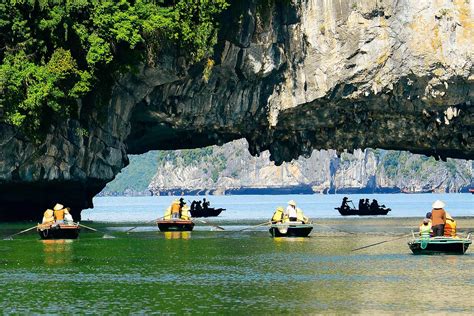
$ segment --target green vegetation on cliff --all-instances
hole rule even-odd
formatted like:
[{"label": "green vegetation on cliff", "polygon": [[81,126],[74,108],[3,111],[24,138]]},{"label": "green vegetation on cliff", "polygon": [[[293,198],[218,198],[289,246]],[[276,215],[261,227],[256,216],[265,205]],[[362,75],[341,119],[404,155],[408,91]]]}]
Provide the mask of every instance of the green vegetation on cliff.
[{"label": "green vegetation on cliff", "polygon": [[152,67],[163,48],[167,48],[171,45],[186,56],[190,62],[196,62],[211,56],[213,47],[217,40],[217,25],[215,17],[228,6],[225,0],[77,0],[4,0],[0,5],[0,116],[5,122],[17,126],[32,136],[47,129],[58,118],[78,117],[79,104],[78,100],[89,97],[83,104],[96,106],[106,102],[108,91],[118,73],[133,70],[133,66],[141,62],[147,62]]}]

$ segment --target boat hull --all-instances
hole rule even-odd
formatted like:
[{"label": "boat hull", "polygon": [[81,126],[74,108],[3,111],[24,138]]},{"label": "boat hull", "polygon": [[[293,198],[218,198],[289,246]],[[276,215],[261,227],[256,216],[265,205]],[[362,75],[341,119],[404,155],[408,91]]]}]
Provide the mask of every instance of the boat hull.
[{"label": "boat hull", "polygon": [[470,239],[466,239],[446,237],[436,237],[425,240],[421,239],[416,239],[409,242],[408,241],[408,245],[413,254],[419,255],[420,254],[457,254],[462,255],[467,251],[469,247],[472,242]]},{"label": "boat hull", "polygon": [[352,209],[346,210],[348,209],[334,208],[343,216],[372,216],[383,215],[387,215],[390,210],[391,212],[391,208],[374,210],[373,211],[369,210],[364,210]]},{"label": "boat hull", "polygon": [[190,212],[192,217],[213,217],[218,216],[221,212],[225,210],[224,208],[218,208],[216,209],[212,208],[208,208],[206,211],[205,209],[199,210],[191,210]]},{"label": "boat hull", "polygon": [[163,232],[172,231],[192,231],[194,227],[195,223],[190,220],[159,220],[161,221],[157,221],[157,223],[159,230]]},{"label": "boat hull", "polygon": [[79,235],[80,229],[79,225],[74,225],[60,224],[56,226],[50,225],[44,225],[40,224],[37,228],[38,233],[41,239],[77,239]]},{"label": "boat hull", "polygon": [[275,224],[270,227],[269,231],[273,238],[274,237],[308,237],[308,236],[311,232],[313,228],[313,226],[308,224]]}]

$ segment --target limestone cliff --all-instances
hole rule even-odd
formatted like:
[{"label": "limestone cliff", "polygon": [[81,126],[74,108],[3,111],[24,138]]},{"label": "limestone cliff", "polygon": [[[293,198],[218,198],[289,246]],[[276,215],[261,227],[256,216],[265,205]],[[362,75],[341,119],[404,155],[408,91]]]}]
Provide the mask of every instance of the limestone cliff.
[{"label": "limestone cliff", "polygon": [[[156,195],[173,194],[178,195],[182,193],[191,194],[292,193],[308,193],[391,192],[455,192],[466,191],[474,180],[473,162],[469,161],[450,159],[446,162],[436,161],[432,158],[402,152],[379,150],[357,150],[352,154],[344,153],[338,157],[334,150],[314,151],[310,158],[303,158],[277,166],[269,160],[269,154],[266,150],[258,157],[253,157],[248,153],[246,141],[239,140],[226,144],[222,147],[214,146],[205,150],[198,150],[154,153],[160,165],[147,189]],[[126,187],[133,190],[133,186]]]},{"label": "limestone cliff", "polygon": [[234,139],[247,138],[252,155],[269,149],[270,158],[278,164],[302,156],[308,157],[316,149],[354,150],[360,148],[399,149],[441,157],[474,159],[474,66],[474,25],[473,21],[474,1],[458,0],[425,1],[353,0],[344,1],[330,0],[235,0],[222,18],[218,44],[215,49],[214,66],[210,76],[203,76],[203,65],[188,66],[175,50],[164,51],[152,68],[143,66],[139,72],[123,76],[114,86],[108,105],[95,113],[80,113],[81,121],[87,123],[87,131],[80,130],[78,122],[72,120],[55,123],[43,144],[34,145],[8,126],[0,125],[0,217],[5,218],[39,218],[44,208],[59,200],[72,207],[77,212],[91,206],[91,200],[127,163],[127,153],[142,153],[152,149],[178,149],[225,143]]}]

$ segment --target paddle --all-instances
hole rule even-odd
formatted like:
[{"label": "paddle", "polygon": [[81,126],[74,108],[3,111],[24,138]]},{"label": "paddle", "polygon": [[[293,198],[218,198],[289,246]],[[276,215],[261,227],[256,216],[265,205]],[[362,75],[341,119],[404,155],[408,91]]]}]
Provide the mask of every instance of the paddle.
[{"label": "paddle", "polygon": [[247,227],[240,230],[237,231],[239,232],[249,229],[258,227],[270,224],[273,222],[270,221],[266,221],[266,222],[256,225]]},{"label": "paddle", "polygon": [[116,237],[103,232],[88,226],[78,223],[79,226],[93,231],[98,232],[103,234],[103,238],[116,238]]},{"label": "paddle", "polygon": [[[164,218],[166,216],[161,216],[163,217],[160,217],[156,219],[146,222],[145,222],[146,224],[158,221],[159,220]],[[136,226],[126,231],[127,234],[129,234],[129,232],[137,228],[138,227],[140,226]]]},{"label": "paddle", "polygon": [[11,237],[18,235],[32,230],[33,229],[37,228],[37,225],[36,225],[32,227],[16,233],[5,237],[5,238],[2,239],[5,240],[13,240],[13,238]]},{"label": "paddle", "polygon": [[210,223],[200,219],[194,218],[192,219],[199,221],[203,223],[214,227],[220,230],[226,230],[223,227],[216,225]]},{"label": "paddle", "polygon": [[408,234],[401,236],[397,238],[392,239],[379,242],[372,244],[357,248],[351,250],[351,251],[355,251],[367,248],[381,244],[388,242],[395,241],[400,239],[405,238],[411,235],[412,234]]}]

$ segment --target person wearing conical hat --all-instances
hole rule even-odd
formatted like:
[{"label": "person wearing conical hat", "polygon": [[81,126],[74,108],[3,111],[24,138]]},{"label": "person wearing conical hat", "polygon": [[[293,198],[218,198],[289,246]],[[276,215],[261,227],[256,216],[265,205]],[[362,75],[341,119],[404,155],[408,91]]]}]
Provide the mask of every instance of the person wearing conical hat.
[{"label": "person wearing conical hat", "polygon": [[64,210],[64,206],[61,204],[57,203],[54,207],[53,209],[54,211],[54,217],[56,221],[56,223],[63,223],[64,221],[64,214],[65,214]]},{"label": "person wearing conical hat", "polygon": [[445,204],[445,203],[439,200],[436,200],[432,205],[432,228],[434,237],[439,236],[443,236],[444,234],[444,229],[446,222],[446,211],[444,210]]},{"label": "person wearing conical hat", "polygon": [[47,209],[44,213],[43,219],[42,220],[42,224],[53,224],[54,222],[54,214],[53,210],[49,209]]}]

